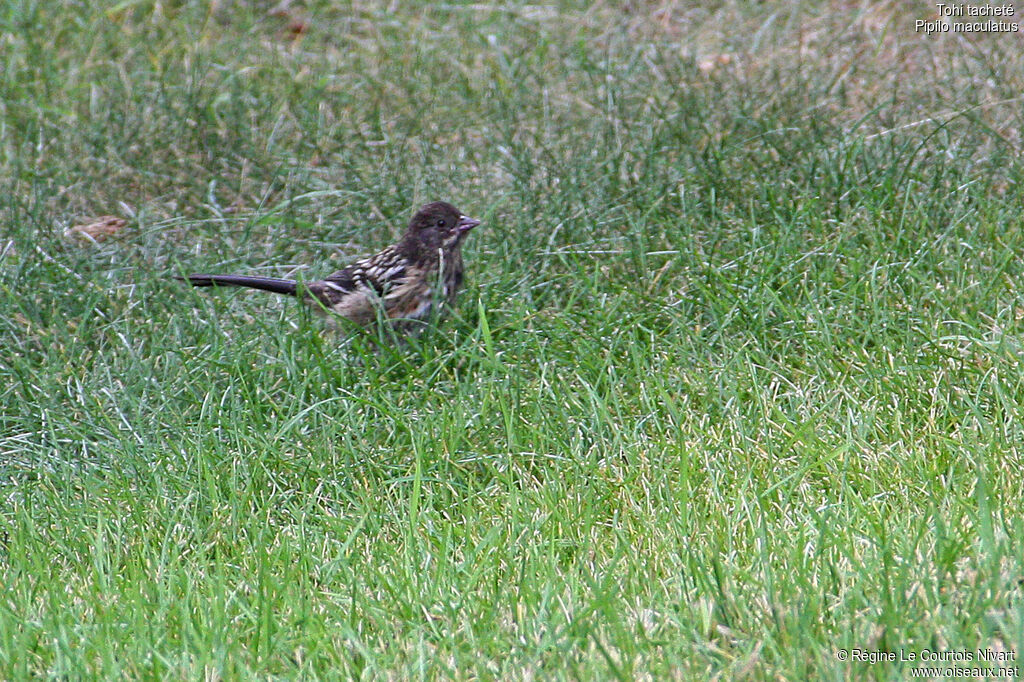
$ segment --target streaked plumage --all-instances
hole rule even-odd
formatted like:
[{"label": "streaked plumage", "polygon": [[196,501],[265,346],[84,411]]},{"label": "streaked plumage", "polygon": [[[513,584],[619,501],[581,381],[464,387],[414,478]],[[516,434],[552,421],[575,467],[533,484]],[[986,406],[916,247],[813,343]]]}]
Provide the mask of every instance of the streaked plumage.
[{"label": "streaked plumage", "polygon": [[391,319],[394,327],[401,331],[411,331],[416,322],[429,318],[437,305],[451,305],[462,283],[464,269],[460,246],[470,230],[480,222],[463,215],[447,202],[435,202],[423,206],[413,217],[403,238],[398,242],[323,279],[302,284],[292,280],[236,275],[193,274],[184,279],[197,287],[228,285],[246,287],[301,297],[317,308],[362,326],[370,326],[381,316]]}]

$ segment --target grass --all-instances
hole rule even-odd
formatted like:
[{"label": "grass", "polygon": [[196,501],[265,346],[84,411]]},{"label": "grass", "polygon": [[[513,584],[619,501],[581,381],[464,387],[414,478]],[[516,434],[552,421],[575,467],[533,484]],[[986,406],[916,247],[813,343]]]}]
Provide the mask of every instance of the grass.
[{"label": "grass", "polygon": [[[1022,599],[1022,325],[1021,60],[1012,34],[915,35],[912,23],[934,9],[902,2],[430,5],[299,3],[268,13],[270,3],[126,2],[106,5],[18,0],[0,10],[0,384],[0,678],[890,679],[910,676],[923,662],[840,660],[841,653],[1019,652],[1024,638]],[[185,291],[171,274],[210,271],[320,276],[393,240],[417,204],[441,197],[486,222],[466,243],[469,281],[456,312],[410,348],[375,355],[360,337],[346,343],[294,302],[252,293]],[[108,213],[128,219],[127,228],[98,242],[65,231]]]}]

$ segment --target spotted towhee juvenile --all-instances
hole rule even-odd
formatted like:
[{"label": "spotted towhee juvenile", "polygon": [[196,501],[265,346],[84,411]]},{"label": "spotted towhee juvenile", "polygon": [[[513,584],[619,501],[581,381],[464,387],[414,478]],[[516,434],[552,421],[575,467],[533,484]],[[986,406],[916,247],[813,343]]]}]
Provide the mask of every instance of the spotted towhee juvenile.
[{"label": "spotted towhee juvenile", "polygon": [[461,245],[470,230],[481,222],[463,215],[448,202],[435,202],[424,205],[417,211],[400,241],[321,280],[302,283],[296,281],[255,276],[194,274],[182,279],[197,287],[229,285],[251,288],[300,297],[318,309],[363,326],[372,325],[379,317],[390,319],[392,326],[400,332],[412,331],[417,323],[428,318],[442,306],[451,305],[463,281],[464,270]]}]

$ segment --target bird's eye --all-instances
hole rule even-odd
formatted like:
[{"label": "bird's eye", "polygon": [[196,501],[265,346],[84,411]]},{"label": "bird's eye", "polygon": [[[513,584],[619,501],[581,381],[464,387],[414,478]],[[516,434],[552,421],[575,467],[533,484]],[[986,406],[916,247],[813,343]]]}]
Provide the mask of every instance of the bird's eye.
[{"label": "bird's eye", "polygon": [[436,226],[443,229],[446,225],[446,221],[443,219],[439,219],[436,224],[438,225]]}]

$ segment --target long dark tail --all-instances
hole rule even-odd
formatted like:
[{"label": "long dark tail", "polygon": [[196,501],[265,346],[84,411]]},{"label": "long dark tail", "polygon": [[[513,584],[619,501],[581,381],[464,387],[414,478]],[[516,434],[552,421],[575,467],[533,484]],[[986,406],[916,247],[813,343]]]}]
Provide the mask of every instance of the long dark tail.
[{"label": "long dark tail", "polygon": [[296,295],[297,287],[296,281],[292,280],[240,275],[223,275],[193,274],[185,278],[176,278],[188,282],[196,287],[223,286],[235,286],[252,288],[292,296]]}]

